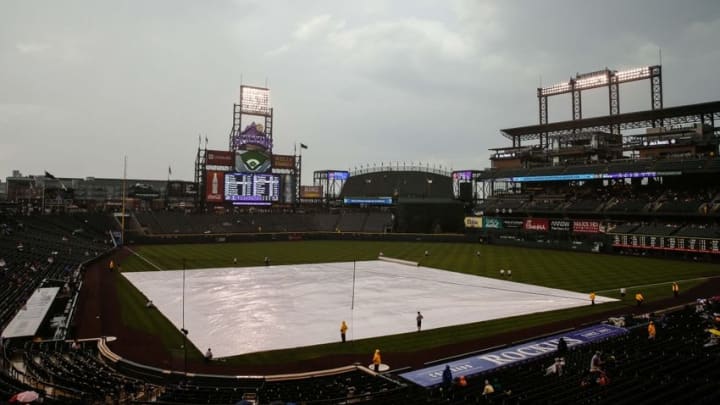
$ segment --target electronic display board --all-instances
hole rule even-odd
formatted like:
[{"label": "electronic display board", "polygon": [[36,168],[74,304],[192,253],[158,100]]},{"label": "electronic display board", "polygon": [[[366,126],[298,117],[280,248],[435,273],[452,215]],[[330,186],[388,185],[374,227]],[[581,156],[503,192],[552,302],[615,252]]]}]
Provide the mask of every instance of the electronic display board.
[{"label": "electronic display board", "polygon": [[231,202],[235,205],[269,205],[274,202],[278,202],[280,198],[280,179],[279,175],[267,174],[233,173],[226,173],[224,180],[224,190],[225,200]]}]

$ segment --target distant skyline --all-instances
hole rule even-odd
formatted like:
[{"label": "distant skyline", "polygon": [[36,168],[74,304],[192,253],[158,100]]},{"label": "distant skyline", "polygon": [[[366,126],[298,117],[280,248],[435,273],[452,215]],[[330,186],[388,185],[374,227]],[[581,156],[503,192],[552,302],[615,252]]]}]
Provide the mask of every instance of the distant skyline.
[{"label": "distant skyline", "polygon": [[[600,4],[562,0],[544,2],[455,0],[358,1],[126,1],[122,2],[5,0],[0,6],[0,177],[4,180],[15,168],[25,175],[49,172],[59,177],[122,177],[124,156],[128,156],[128,178],[165,179],[171,166],[173,179],[192,180],[199,134],[211,149],[226,150],[232,119],[232,104],[238,102],[240,84],[270,87],[274,119],[275,154],[291,154],[295,145],[303,142],[303,184],[312,184],[312,171],[327,169],[350,170],[356,167],[391,162],[415,162],[457,169],[481,169],[489,166],[489,148],[509,146],[499,129],[537,124],[537,87],[564,81],[576,74],[608,68],[619,70],[657,64],[662,56],[665,107],[720,100],[720,82],[715,75],[720,62],[720,2],[713,0],[679,2],[670,0],[608,1]],[[646,80],[621,87],[621,112],[650,109],[648,84]],[[607,114],[606,91],[594,90],[583,94],[583,114],[587,117]],[[569,96],[551,98],[550,121],[570,120]]]}]

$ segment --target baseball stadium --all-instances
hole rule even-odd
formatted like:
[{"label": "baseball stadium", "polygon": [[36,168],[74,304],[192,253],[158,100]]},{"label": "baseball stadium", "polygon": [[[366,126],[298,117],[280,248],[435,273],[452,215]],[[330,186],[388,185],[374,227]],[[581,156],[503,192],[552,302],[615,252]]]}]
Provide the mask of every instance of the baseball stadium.
[{"label": "baseball stadium", "polygon": [[[497,131],[507,146],[492,149],[488,167],[455,169],[417,162],[384,162],[347,170],[329,168],[312,172],[312,184],[302,184],[303,153],[309,147],[301,142],[293,151],[276,151],[270,88],[243,85],[233,109],[226,149],[208,149],[208,139],[198,138],[192,181],[119,178],[72,178],[48,171],[36,176],[9,176],[0,206],[1,346],[0,398],[13,402],[167,404],[630,404],[659,402],[711,404],[720,402],[720,123],[720,101],[664,107],[661,64],[620,71],[609,69],[575,75],[568,81],[537,89],[539,123]],[[645,83],[651,105],[643,111],[621,112],[620,88],[632,81]],[[584,118],[582,93],[591,90],[607,92],[607,114]],[[556,122],[549,120],[549,99],[569,95],[572,120]]]}]

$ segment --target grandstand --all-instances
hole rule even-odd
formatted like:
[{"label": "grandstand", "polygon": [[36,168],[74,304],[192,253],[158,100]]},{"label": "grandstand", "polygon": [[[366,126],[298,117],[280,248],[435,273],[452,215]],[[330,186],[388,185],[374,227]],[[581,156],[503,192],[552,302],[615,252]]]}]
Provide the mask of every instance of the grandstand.
[{"label": "grandstand", "polygon": [[[500,131],[511,145],[492,149],[491,168],[451,172],[426,165],[382,165],[351,171],[324,170],[314,173],[312,186],[300,185],[302,156],[273,153],[272,108],[247,110],[242,101],[234,106],[228,151],[213,151],[198,145],[193,182],[86,178],[82,179],[14,175],[8,178],[0,213],[0,325],[3,332],[0,380],[0,399],[31,389],[41,393],[45,403],[218,403],[282,404],[389,403],[637,403],[667,400],[703,404],[717,403],[720,355],[717,263],[720,258],[720,102],[663,107],[659,65],[628,72],[604,70],[575,77],[571,82],[538,90],[540,123]],[[264,255],[277,263],[313,263],[375,259],[383,251],[403,259],[485,277],[511,277],[497,271],[512,268],[515,282],[565,284],[584,296],[591,291],[616,297],[619,287],[648,294],[648,303],[635,307],[630,296],[614,304],[587,305],[572,312],[541,313],[509,320],[339,343],[209,361],[187,341],[187,333],[212,333],[169,326],[166,318],[118,273],[183,268],[182,301],[184,318],[186,268],[227,267],[239,258],[242,266],[259,266]],[[651,80],[651,110],[621,113],[617,88],[609,87],[609,115],[584,119],[579,99],[571,121],[548,122],[548,97],[637,80]],[[578,334],[608,329],[619,332],[571,345],[564,357],[564,372],[545,375],[555,360],[558,337],[580,340]],[[365,366],[372,348],[383,346],[390,369],[379,374]],[[436,370],[447,365],[468,384],[442,383]],[[604,358],[604,376],[588,368],[596,352]],[[667,294],[669,283],[680,279],[684,289],[677,299]],[[247,153],[271,161],[255,173]],[[459,366],[478,358],[495,363],[498,367]],[[243,117],[255,114],[264,124],[243,125]],[[558,256],[556,250],[590,252],[582,256]],[[657,326],[657,337],[649,340],[647,328],[651,319]],[[424,373],[435,378],[424,383],[410,377]],[[267,89],[244,86],[242,91],[264,94]],[[258,192],[241,189],[249,183],[261,185]],[[486,380],[495,388],[486,394]]]}]

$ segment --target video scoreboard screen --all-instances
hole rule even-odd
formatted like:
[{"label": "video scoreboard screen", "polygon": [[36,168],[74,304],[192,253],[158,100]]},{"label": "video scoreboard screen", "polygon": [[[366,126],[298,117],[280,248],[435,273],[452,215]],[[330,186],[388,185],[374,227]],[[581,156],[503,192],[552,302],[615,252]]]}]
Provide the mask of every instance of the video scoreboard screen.
[{"label": "video scoreboard screen", "polygon": [[280,179],[279,175],[267,174],[235,173],[225,173],[224,190],[225,201],[231,202],[235,205],[269,205],[280,200]]}]

